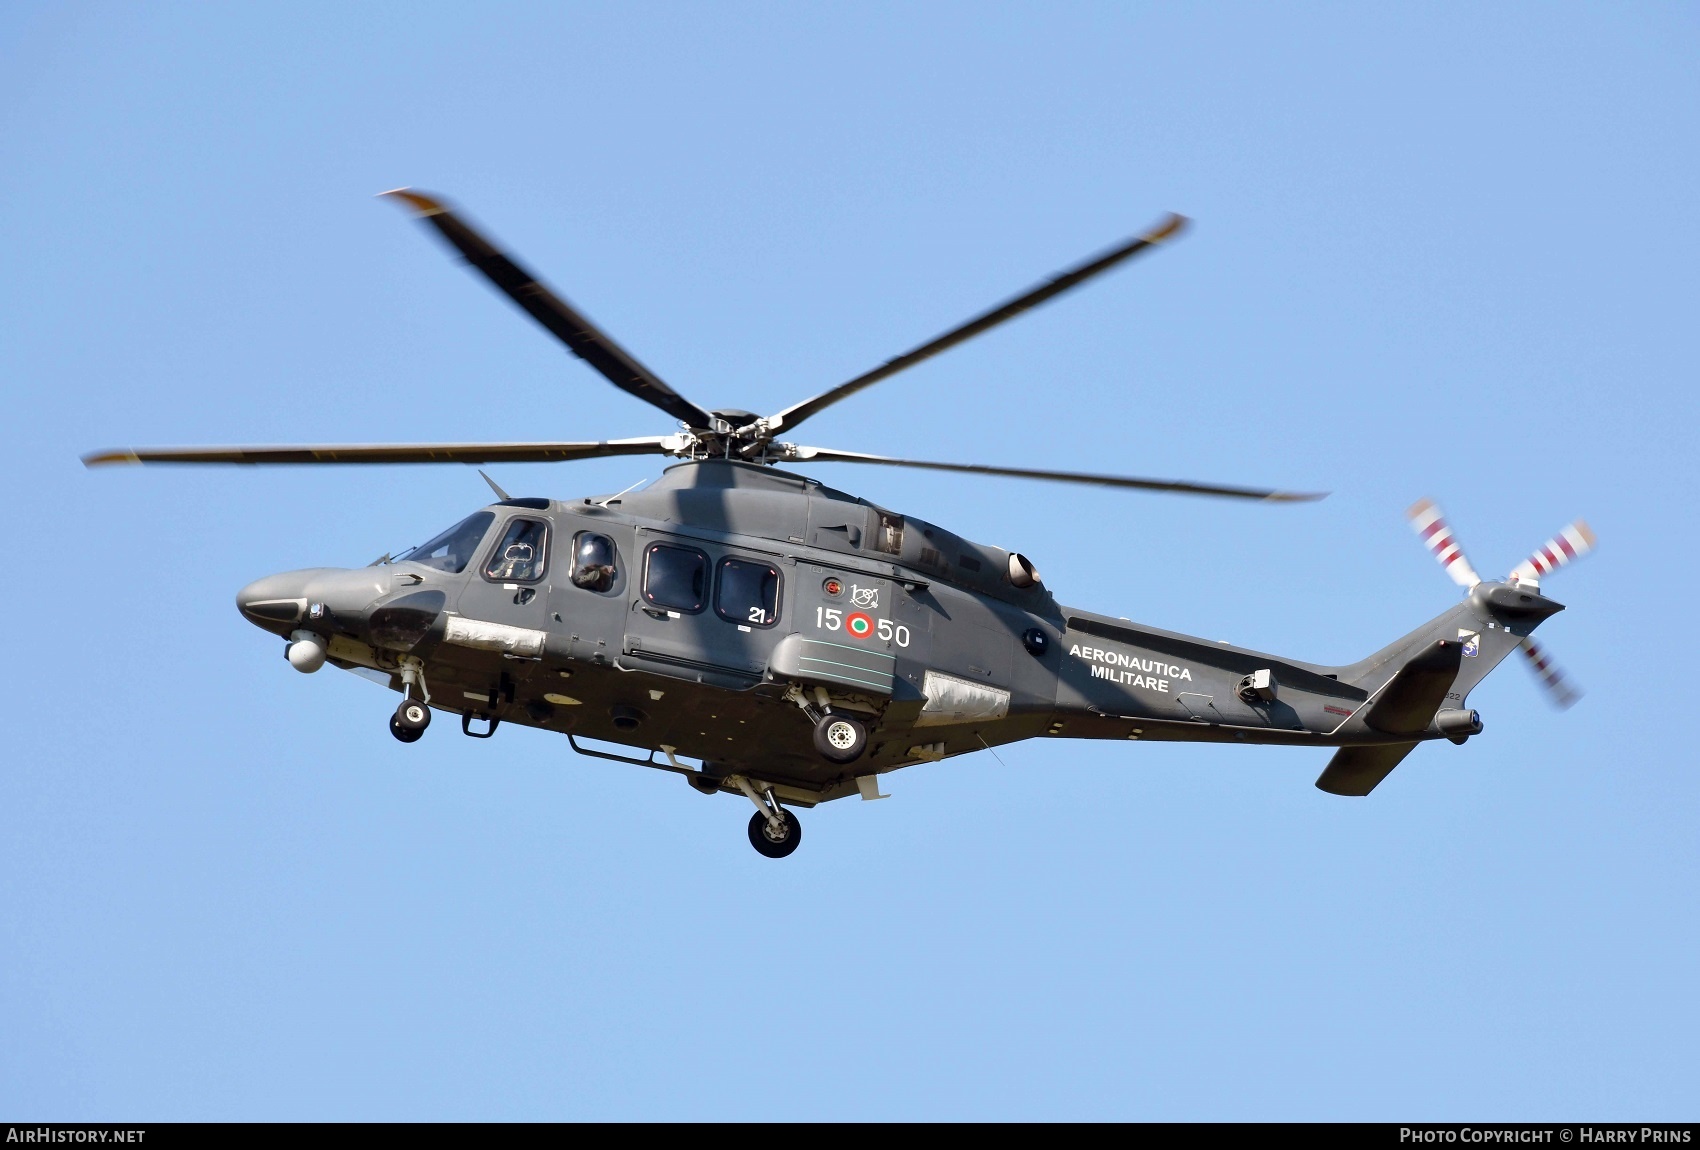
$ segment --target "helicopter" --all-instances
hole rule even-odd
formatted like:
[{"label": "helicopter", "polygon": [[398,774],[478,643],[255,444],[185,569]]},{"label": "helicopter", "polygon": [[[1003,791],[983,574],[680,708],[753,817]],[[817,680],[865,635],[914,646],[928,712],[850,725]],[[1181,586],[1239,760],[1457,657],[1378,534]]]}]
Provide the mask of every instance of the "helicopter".
[{"label": "helicopter", "polygon": [[1367,796],[1423,741],[1463,743],[1484,729],[1468,693],[1513,650],[1521,650],[1556,703],[1567,707],[1580,696],[1531,633],[1564,606],[1541,593],[1541,578],[1593,550],[1595,535],[1578,519],[1498,582],[1478,577],[1439,508],[1425,499],[1408,511],[1412,526],[1465,595],[1459,603],[1358,663],[1330,667],[1198,638],[1058,603],[1027,556],[972,541],[779,466],[823,461],[879,465],[1280,503],[1312,501],[1322,494],[1122,476],[901,459],[794,443],[777,438],[828,407],[1038,306],[1177,236],[1188,222],[1178,215],[831,389],[765,417],[737,409],[705,410],[682,396],[439,198],[409,188],[382,193],[410,210],[499,291],[614,385],[677,419],[671,435],[597,441],[121,449],[85,454],[84,464],[494,464],[647,455],[678,459],[645,487],[576,500],[512,497],[481,471],[497,499],[418,546],[359,568],[313,568],[266,576],[241,588],[236,606],[248,621],[283,640],[288,664],[309,674],[330,663],[402,694],[388,728],[404,744],[420,740],[437,712],[458,715],[464,735],[490,739],[504,723],[560,733],[582,755],[679,774],[699,793],[740,795],[754,805],[747,837],[762,856],[788,857],[802,840],[796,809],[855,795],[882,800],[882,775],[1031,738],[1239,743],[1336,748],[1315,786],[1334,795]]}]

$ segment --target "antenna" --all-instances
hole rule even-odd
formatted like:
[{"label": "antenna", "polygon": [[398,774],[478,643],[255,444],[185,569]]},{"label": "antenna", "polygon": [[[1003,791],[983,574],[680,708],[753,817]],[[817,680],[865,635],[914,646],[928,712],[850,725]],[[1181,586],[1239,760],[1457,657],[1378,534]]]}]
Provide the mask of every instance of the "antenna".
[{"label": "antenna", "polygon": [[595,505],[606,508],[614,501],[619,499],[625,494],[629,493],[645,483],[649,482],[649,476],[629,486],[625,489],[601,501]]}]

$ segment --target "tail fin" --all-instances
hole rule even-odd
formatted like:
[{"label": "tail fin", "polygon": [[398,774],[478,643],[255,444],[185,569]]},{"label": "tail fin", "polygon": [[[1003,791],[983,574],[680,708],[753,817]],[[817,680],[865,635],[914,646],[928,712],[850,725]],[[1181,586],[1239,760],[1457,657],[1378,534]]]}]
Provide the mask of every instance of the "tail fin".
[{"label": "tail fin", "polygon": [[1418,744],[1414,742],[1347,747],[1338,751],[1315,783],[1317,788],[1336,795],[1355,797],[1367,796]]},{"label": "tail fin", "polygon": [[[1442,701],[1460,707],[1470,691],[1507,656],[1517,650],[1521,638],[1498,618],[1483,619],[1473,596],[1438,616],[1360,662],[1341,669],[1340,679],[1374,693],[1419,655],[1441,641],[1459,644],[1459,663],[1452,685]],[[1548,614],[1562,609],[1558,604],[1542,599],[1553,608]]]},{"label": "tail fin", "polygon": [[[1407,640],[1395,645],[1396,653],[1378,665],[1384,669],[1402,657],[1392,675],[1371,688],[1373,701],[1363,714],[1363,724],[1376,733],[1388,735],[1421,735],[1449,702],[1460,708],[1463,692],[1456,689],[1466,651],[1465,641],[1461,638],[1433,638],[1433,624],[1413,634],[1418,647],[1407,655]],[[1418,745],[1416,741],[1345,747],[1338,751],[1315,784],[1321,790],[1345,796],[1366,796]],[[1480,660],[1479,637],[1472,657]]]},{"label": "tail fin", "polygon": [[[1357,664],[1341,669],[1340,678],[1371,693],[1373,699],[1361,720],[1375,735],[1422,736],[1442,711],[1463,711],[1470,691],[1505,658],[1526,645],[1526,636],[1541,620],[1563,608],[1555,602],[1499,584],[1482,584],[1463,602]],[[1336,795],[1367,796],[1417,745],[1416,740],[1341,748],[1315,782],[1318,788]],[[1458,740],[1480,729],[1479,723],[1459,731]]]},{"label": "tail fin", "polygon": [[1425,498],[1407,510],[1411,525],[1453,580],[1469,590],[1466,600],[1361,662],[1340,669],[1339,678],[1370,693],[1371,703],[1361,714],[1364,737],[1412,736],[1416,739],[1343,747],[1315,783],[1319,788],[1337,795],[1368,795],[1429,732],[1431,723],[1459,743],[1482,727],[1464,708],[1470,691],[1513,651],[1521,649],[1559,706],[1569,707],[1580,694],[1529,636],[1540,623],[1564,607],[1540,594],[1538,578],[1589,553],[1597,541],[1585,522],[1577,520],[1536,551],[1502,583],[1484,583],[1469,562],[1439,507]]}]

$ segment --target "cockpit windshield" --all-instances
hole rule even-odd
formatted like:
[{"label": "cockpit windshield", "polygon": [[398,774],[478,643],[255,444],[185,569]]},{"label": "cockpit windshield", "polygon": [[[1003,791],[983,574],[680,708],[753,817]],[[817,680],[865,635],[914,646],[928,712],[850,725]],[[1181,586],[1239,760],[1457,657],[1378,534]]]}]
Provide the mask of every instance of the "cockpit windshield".
[{"label": "cockpit windshield", "polygon": [[416,563],[449,573],[460,573],[465,569],[494,519],[493,512],[479,511],[423,544],[400,556],[397,561]]}]

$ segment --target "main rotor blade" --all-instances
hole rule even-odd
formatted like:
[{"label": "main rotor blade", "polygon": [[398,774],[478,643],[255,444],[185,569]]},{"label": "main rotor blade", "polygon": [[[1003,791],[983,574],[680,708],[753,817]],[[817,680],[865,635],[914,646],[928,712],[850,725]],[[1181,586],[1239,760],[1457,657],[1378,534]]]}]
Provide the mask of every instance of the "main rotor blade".
[{"label": "main rotor blade", "polygon": [[778,413],[766,420],[769,430],[792,427],[829,406],[1013,318],[1114,267],[1146,249],[1173,237],[1187,225],[1186,217],[1171,213],[1161,224],[1146,233],[1051,277],[1046,282],[879,366],[832,389]]},{"label": "main rotor blade", "polygon": [[1011,468],[900,459],[834,449],[786,445],[789,449],[788,458],[804,461],[821,461],[877,464],[910,468],[1010,477],[1101,486],[1280,502],[1305,502],[1325,498],[1327,493],[1303,493],[1254,488],[1063,471]]},{"label": "main rotor blade", "polygon": [[623,440],[570,443],[516,443],[379,445],[314,445],[262,447],[218,447],[119,449],[87,454],[82,459],[86,467],[120,464],[317,464],[479,463],[568,461],[595,457],[669,453],[671,437],[647,437]]},{"label": "main rotor blade", "polygon": [[576,354],[621,389],[657,407],[694,428],[713,429],[713,417],[678,394],[574,308],[432,196],[407,189],[397,189],[380,195],[397,198],[412,207],[416,215],[435,228],[469,263]]}]

